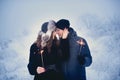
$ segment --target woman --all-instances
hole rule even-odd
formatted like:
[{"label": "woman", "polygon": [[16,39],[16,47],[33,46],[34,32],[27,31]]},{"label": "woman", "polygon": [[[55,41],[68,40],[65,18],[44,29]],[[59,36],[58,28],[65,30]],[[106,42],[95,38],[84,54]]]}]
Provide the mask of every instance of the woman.
[{"label": "woman", "polygon": [[59,73],[57,72],[56,65],[57,61],[56,63],[57,59],[57,49],[56,45],[59,43],[55,41],[58,41],[54,39],[56,38],[54,37],[55,35],[54,31],[55,29],[55,23],[54,21],[50,21],[45,23],[42,26],[41,30],[38,35],[37,39],[32,45],[30,49],[30,55],[29,60],[28,69],[31,75],[35,75],[34,80],[63,80],[59,77],[61,77]]}]

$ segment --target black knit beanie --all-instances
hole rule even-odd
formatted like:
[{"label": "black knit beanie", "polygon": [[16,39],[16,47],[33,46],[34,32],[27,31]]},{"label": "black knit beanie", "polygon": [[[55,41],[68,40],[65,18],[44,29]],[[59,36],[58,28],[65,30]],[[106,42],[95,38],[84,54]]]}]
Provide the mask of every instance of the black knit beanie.
[{"label": "black knit beanie", "polygon": [[63,30],[66,28],[69,28],[70,26],[70,25],[69,21],[65,19],[63,19],[59,20],[56,24],[56,27]]},{"label": "black knit beanie", "polygon": [[47,26],[48,26],[48,22],[46,22],[42,24],[41,29],[42,32],[46,33],[48,29]]}]

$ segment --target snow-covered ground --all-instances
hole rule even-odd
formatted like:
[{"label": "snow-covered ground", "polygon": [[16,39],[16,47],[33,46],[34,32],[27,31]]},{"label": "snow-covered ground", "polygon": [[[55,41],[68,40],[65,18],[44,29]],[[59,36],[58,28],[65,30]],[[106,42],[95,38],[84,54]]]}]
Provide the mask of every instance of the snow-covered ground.
[{"label": "snow-covered ground", "polygon": [[0,3],[0,80],[33,80],[33,76],[30,75],[27,69],[27,67],[29,56],[29,50],[30,46],[36,39],[39,29],[40,31],[40,26],[45,22],[51,19],[55,20],[56,21],[62,18],[65,18],[70,20],[71,24],[72,27],[76,30],[78,34],[86,39],[89,45],[93,59],[93,62],[91,66],[86,68],[87,73],[87,79],[90,80],[120,80],[120,40],[119,42],[120,36],[120,14],[119,7],[120,1],[118,0],[88,0],[84,1],[80,0],[63,0],[57,1],[53,0],[51,1],[43,0],[45,1],[39,0],[33,0],[29,1],[25,0],[21,0],[19,1],[15,0],[9,1],[11,0],[1,0]]}]

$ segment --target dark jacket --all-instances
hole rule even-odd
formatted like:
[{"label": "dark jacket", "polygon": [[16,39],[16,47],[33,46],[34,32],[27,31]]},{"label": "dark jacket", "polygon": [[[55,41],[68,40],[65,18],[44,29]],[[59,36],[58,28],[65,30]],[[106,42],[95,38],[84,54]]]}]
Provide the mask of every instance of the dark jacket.
[{"label": "dark jacket", "polygon": [[[45,63],[42,63],[42,61],[41,57],[42,57],[40,53],[39,54],[40,49],[37,47],[35,43],[31,45],[30,51],[30,55],[29,60],[28,69],[31,75],[35,75],[34,80],[58,80],[57,77],[59,77],[58,74],[58,72],[57,72],[55,64],[56,64],[56,51],[55,46],[52,46],[51,51],[51,53],[48,53],[48,51],[46,47],[45,46],[44,51],[42,55],[43,55],[43,62]],[[36,70],[38,66],[43,67],[46,69],[46,72],[39,74],[37,74]]]},{"label": "dark jacket", "polygon": [[[60,66],[62,67],[58,68],[63,72],[65,79],[66,80],[86,80],[86,74],[85,67],[90,66],[91,62],[92,64],[92,59],[89,48],[85,39],[82,38],[77,36],[76,32],[71,28],[69,30],[68,38],[66,39],[62,39],[61,41],[62,57],[60,61],[61,61]],[[80,50],[80,44],[77,43],[78,39],[79,41],[80,39],[84,39],[83,40],[85,44],[81,49],[81,53]],[[81,64],[79,60],[82,58],[78,57],[79,55],[80,54],[84,59],[84,65],[83,63]]]}]

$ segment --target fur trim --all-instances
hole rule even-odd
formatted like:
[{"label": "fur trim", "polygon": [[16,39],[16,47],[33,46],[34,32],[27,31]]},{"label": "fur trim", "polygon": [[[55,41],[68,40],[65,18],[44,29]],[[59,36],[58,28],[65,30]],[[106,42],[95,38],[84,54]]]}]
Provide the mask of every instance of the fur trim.
[{"label": "fur trim", "polygon": [[56,26],[55,27],[55,22],[52,20],[50,20],[48,24],[48,28],[47,26],[48,30],[49,31],[51,32],[55,30]]},{"label": "fur trim", "polygon": [[47,27],[48,29],[46,33],[45,33],[41,31],[40,30],[39,35],[42,35],[41,41],[42,40],[41,44],[42,48],[46,46],[47,42],[50,38],[52,34],[52,33],[55,29],[56,28],[55,23],[53,20],[50,20]]}]

